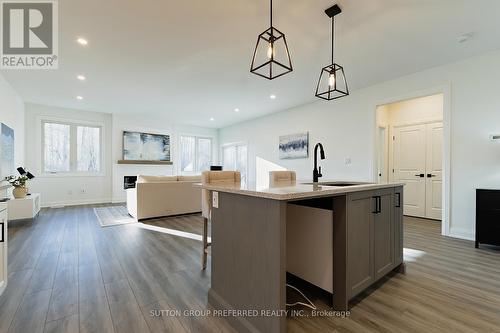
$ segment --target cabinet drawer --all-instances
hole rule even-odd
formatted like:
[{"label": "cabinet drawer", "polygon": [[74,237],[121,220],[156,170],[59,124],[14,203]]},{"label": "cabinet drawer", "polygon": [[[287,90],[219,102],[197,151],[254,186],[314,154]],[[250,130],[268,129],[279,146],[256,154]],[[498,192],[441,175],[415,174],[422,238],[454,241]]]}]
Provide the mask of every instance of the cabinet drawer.
[{"label": "cabinet drawer", "polygon": [[498,190],[477,190],[476,193],[476,208],[478,211],[481,210],[500,209],[500,191]]},{"label": "cabinet drawer", "polygon": [[490,229],[494,229],[500,231],[500,209],[498,210],[494,209],[496,210],[478,210],[476,214],[476,229],[479,230],[487,228]]}]

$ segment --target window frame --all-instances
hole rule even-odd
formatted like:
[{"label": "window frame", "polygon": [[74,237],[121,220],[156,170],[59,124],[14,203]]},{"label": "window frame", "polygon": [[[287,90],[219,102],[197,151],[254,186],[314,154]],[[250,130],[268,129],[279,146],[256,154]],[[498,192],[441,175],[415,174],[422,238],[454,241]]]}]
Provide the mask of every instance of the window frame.
[{"label": "window frame", "polygon": [[[198,139],[206,139],[210,140],[210,164],[213,164],[214,158],[214,136],[204,135],[193,134],[185,133],[181,133],[178,137],[178,159],[179,163],[178,172],[179,175],[197,175],[202,173],[204,171],[200,170],[198,171],[199,162],[198,149]],[[182,171],[182,162],[181,139],[182,137],[195,137],[195,149],[194,154],[195,158],[194,165],[194,171]]]},{"label": "window frame", "polygon": [[[40,119],[39,124],[40,151],[39,166],[40,174],[44,177],[73,177],[77,176],[94,177],[100,177],[105,176],[105,151],[104,134],[105,128],[103,123],[80,120],[74,120],[55,118],[45,117]],[[66,171],[50,172],[45,170],[45,124],[49,123],[65,125],[70,126],[70,133],[69,137],[70,141],[70,159],[69,157],[70,170]],[[99,128],[99,132],[100,164],[100,170],[93,172],[77,170],[78,165],[77,154],[78,147],[77,142],[77,127],[88,127]]]},{"label": "window frame", "polygon": [[249,178],[248,180],[249,172],[249,147],[248,142],[244,141],[241,141],[237,142],[233,142],[227,143],[220,145],[220,164],[223,165],[224,163],[224,149],[228,147],[234,147],[236,148],[242,146],[246,146],[246,171],[244,175],[244,178],[242,174],[242,179],[244,179],[248,184]]}]

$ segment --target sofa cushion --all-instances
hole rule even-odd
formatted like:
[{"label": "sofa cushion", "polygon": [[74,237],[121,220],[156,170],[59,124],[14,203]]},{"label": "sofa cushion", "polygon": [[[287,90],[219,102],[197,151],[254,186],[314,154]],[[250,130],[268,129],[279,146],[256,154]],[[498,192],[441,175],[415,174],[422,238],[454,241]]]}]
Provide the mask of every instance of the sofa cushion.
[{"label": "sofa cushion", "polygon": [[158,176],[142,175],[138,175],[137,178],[137,183],[158,183],[173,182],[177,181],[178,176]]},{"label": "sofa cushion", "polygon": [[178,181],[188,181],[197,182],[201,182],[201,175],[192,175],[190,176],[178,176]]}]

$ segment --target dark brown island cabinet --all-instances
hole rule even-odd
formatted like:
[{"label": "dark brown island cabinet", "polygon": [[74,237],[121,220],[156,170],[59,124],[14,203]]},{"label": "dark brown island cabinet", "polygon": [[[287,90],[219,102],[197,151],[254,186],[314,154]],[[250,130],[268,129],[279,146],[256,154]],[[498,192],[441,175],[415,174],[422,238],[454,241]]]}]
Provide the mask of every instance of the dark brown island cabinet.
[{"label": "dark brown island cabinet", "polygon": [[[310,185],[302,184],[280,188],[258,189],[249,185],[245,187],[208,185],[203,187],[211,191],[218,199],[217,207],[212,208],[212,237],[211,286],[207,300],[214,309],[235,311],[246,310],[257,311],[248,316],[232,316],[228,318],[232,326],[239,332],[286,332],[286,315],[276,315],[286,310],[287,241],[287,212],[296,211],[287,209],[292,205],[330,210],[331,225],[329,229],[333,234],[331,243],[320,250],[330,254],[317,257],[333,259],[332,271],[332,306],[334,310],[343,311],[348,310],[350,300],[393,270],[404,272],[403,253],[403,183],[368,184],[343,187]],[[308,219],[303,223],[307,227]]]}]

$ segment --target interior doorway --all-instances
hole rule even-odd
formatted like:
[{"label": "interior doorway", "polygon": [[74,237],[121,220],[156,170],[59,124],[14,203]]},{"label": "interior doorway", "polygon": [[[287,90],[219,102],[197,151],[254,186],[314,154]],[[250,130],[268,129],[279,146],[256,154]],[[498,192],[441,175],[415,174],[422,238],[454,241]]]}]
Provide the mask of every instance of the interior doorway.
[{"label": "interior doorway", "polygon": [[429,96],[416,98],[388,104],[377,107],[377,135],[378,177],[379,182],[390,181],[400,181],[406,183],[404,190],[404,215],[437,220],[441,220],[443,213],[443,143],[444,139],[443,126],[443,93]]}]

